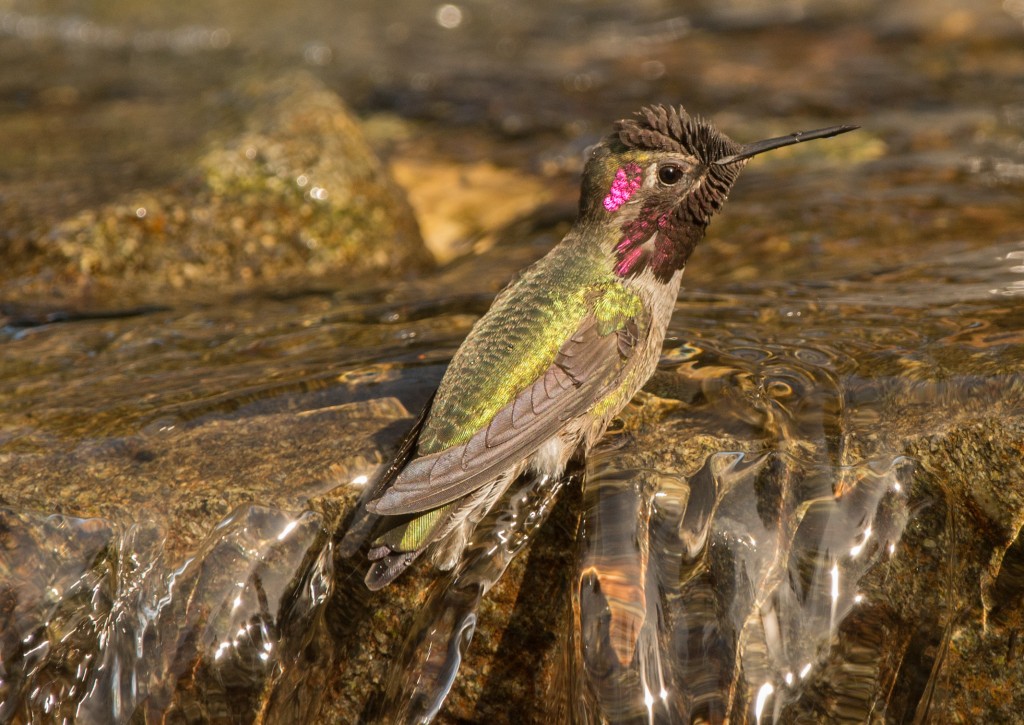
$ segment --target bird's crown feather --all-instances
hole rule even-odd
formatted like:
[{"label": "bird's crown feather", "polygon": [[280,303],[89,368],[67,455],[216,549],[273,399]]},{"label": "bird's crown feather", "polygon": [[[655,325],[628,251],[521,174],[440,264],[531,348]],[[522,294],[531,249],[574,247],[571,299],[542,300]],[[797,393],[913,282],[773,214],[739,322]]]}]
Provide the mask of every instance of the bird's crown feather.
[{"label": "bird's crown feather", "polygon": [[631,149],[681,153],[694,156],[706,164],[734,153],[740,146],[720,132],[703,118],[690,116],[682,106],[674,107],[655,105],[642,108],[634,118],[621,120],[616,123],[614,134],[622,145]]}]

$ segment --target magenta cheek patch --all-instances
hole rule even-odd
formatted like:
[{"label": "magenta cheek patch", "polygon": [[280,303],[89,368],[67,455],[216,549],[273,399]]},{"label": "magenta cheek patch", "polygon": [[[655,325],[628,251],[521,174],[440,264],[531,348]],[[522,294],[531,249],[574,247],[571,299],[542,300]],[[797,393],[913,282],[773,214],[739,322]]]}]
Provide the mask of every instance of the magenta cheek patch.
[{"label": "magenta cheek patch", "polygon": [[640,186],[642,179],[642,170],[637,164],[628,164],[618,170],[609,190],[603,202],[604,207],[610,212],[614,212],[627,202]]}]

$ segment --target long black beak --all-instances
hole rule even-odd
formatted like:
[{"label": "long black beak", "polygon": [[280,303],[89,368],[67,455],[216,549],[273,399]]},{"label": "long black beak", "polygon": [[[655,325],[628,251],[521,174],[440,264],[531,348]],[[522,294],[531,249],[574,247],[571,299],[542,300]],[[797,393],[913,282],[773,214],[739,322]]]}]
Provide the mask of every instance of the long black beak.
[{"label": "long black beak", "polygon": [[728,164],[743,160],[770,150],[806,141],[830,137],[856,130],[860,126],[852,125],[841,125],[825,128],[798,132],[785,136],[755,142],[741,146],[738,153],[716,160],[712,163],[720,165]]}]

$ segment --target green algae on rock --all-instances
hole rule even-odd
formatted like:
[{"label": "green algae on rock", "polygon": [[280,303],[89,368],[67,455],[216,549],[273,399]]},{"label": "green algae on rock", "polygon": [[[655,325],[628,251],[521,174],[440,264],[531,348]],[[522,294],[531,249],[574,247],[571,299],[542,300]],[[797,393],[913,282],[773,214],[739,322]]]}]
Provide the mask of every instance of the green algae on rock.
[{"label": "green algae on rock", "polygon": [[[226,141],[213,141],[194,169],[168,187],[129,193],[114,203],[80,212],[55,224],[42,238],[6,247],[11,257],[0,263],[0,294],[9,301],[80,301],[103,308],[116,293],[117,307],[129,300],[164,301],[171,295],[209,290],[240,292],[262,287],[297,287],[311,282],[330,289],[367,272],[394,275],[431,266],[432,258],[423,244],[411,206],[367,143],[358,124],[339,97],[309,75],[297,72],[269,82],[245,81],[221,96],[221,117],[242,117],[242,131]],[[231,134],[212,129],[210,138]]]}]

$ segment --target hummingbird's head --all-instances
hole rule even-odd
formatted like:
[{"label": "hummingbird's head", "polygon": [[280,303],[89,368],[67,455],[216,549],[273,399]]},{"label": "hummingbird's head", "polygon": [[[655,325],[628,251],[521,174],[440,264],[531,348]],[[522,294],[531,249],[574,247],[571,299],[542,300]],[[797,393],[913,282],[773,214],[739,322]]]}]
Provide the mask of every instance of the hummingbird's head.
[{"label": "hummingbird's head", "polygon": [[736,143],[701,118],[689,116],[682,107],[675,108],[660,106],[644,107],[634,118],[618,121],[614,132],[595,147],[584,171],[580,211],[581,220],[614,225],[617,230],[613,247],[615,274],[629,278],[649,269],[658,281],[668,282],[686,263],[696,244],[700,241],[712,216],[721,208],[746,161],[757,153],[806,140],[834,135],[857,128],[853,126],[834,127],[743,145]]}]

